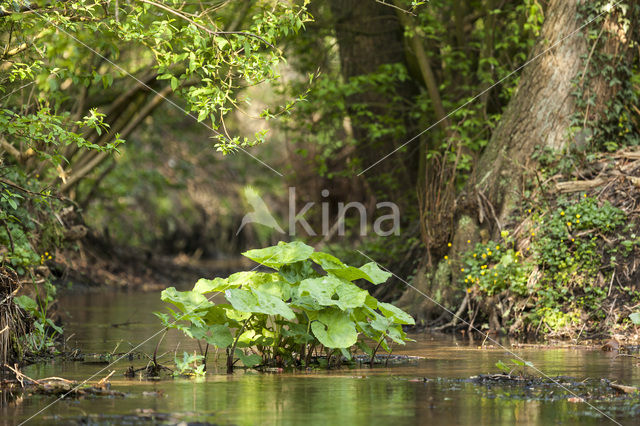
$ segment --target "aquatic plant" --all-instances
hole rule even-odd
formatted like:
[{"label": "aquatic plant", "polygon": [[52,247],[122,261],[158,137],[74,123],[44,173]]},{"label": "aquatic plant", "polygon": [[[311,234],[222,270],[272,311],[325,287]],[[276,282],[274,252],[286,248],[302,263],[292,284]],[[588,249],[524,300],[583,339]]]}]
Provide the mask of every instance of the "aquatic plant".
[{"label": "aquatic plant", "polygon": [[[408,340],[402,326],[416,323],[410,315],[391,304],[379,301],[353,282],[363,279],[374,285],[384,283],[391,275],[372,262],[358,268],[345,264],[333,255],[317,251],[302,242],[280,243],[276,246],[248,251],[242,255],[276,272],[245,271],[233,274],[227,278],[200,279],[190,291],[179,291],[172,287],[165,289],[161,295],[162,300],[176,306],[177,312],[169,308],[169,314],[155,313],[166,327],[180,330],[190,337],[225,350],[227,357],[227,371],[231,373],[238,359],[247,367],[260,365],[308,365],[313,353],[325,352],[328,358],[338,353],[348,359],[352,358],[352,348],[357,347],[373,358],[379,347],[390,353],[392,343],[403,344]],[[217,304],[212,301],[214,296],[223,293],[227,303]]]}]

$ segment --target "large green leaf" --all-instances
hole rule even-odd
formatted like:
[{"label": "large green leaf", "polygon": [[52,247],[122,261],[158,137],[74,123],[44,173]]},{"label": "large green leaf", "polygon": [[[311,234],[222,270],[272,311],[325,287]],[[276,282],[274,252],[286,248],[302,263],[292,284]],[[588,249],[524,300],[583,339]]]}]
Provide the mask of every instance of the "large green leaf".
[{"label": "large green leaf", "polygon": [[270,273],[251,271],[237,272],[229,276],[228,280],[231,288],[246,287],[251,287],[255,288],[264,284],[280,280],[278,273]]},{"label": "large green leaf", "polygon": [[282,265],[283,266],[279,269],[279,273],[288,283],[295,284],[307,278],[313,277],[318,275],[313,269],[311,265],[313,265],[307,260],[304,261],[296,262],[295,263]]},{"label": "large green leaf", "polygon": [[384,271],[374,262],[371,262],[366,264],[359,268],[362,271],[369,277],[368,280],[372,283],[376,285],[386,282],[392,275],[391,273]]},{"label": "large green leaf", "polygon": [[364,306],[368,295],[368,291],[358,288],[355,284],[348,282],[344,282],[335,290],[338,297],[336,304],[343,310],[356,308]]},{"label": "large green leaf", "polygon": [[235,355],[235,356],[239,358],[245,367],[253,367],[260,364],[262,362],[262,358],[259,355],[255,354],[245,355],[241,350],[237,349],[236,348]]},{"label": "large green leaf", "polygon": [[268,247],[263,249],[257,249],[246,251],[243,255],[256,262],[275,269],[279,269],[283,265],[303,261],[309,258],[314,251],[313,247],[311,247],[299,241],[289,243],[280,242],[275,246]]},{"label": "large green leaf", "polygon": [[640,312],[636,312],[629,315],[630,320],[636,325],[640,325]]},{"label": "large green leaf", "polygon": [[336,277],[331,275],[322,277],[305,279],[301,282],[298,290],[300,296],[310,295],[318,304],[325,306],[330,306],[335,304],[335,302],[332,298],[335,293],[337,288],[342,285],[343,281]]},{"label": "large green leaf", "polygon": [[253,289],[252,291],[257,298],[258,305],[260,310],[257,311],[271,315],[279,315],[286,319],[291,320],[295,319],[295,314],[288,305],[279,298],[271,294],[259,290]]},{"label": "large green leaf", "polygon": [[219,348],[225,348],[229,346],[233,343],[233,337],[229,329],[226,325],[218,324],[213,324],[208,327],[209,334],[205,338],[206,342]]},{"label": "large green leaf", "polygon": [[349,281],[353,281],[359,279],[364,279],[376,285],[385,282],[392,274],[381,270],[375,262],[368,263],[359,268],[347,265],[334,256],[323,252],[316,252],[311,255],[311,259],[326,271],[342,279]]},{"label": "large green leaf", "polygon": [[196,283],[192,291],[203,294],[214,292],[220,292],[229,288],[233,285],[230,284],[228,279],[218,278],[211,279],[200,278]]},{"label": "large green leaf", "polygon": [[415,325],[415,320],[407,313],[391,304],[382,302],[378,302],[378,307],[385,317],[393,320],[396,324]]},{"label": "large green leaf", "polygon": [[348,348],[356,343],[358,334],[354,323],[349,317],[347,313],[334,309],[328,309],[319,313],[318,320],[311,322],[311,328],[314,335],[323,345],[329,348]]},{"label": "large green leaf", "polygon": [[193,312],[197,310],[204,310],[214,305],[213,303],[208,301],[208,299],[200,293],[192,291],[186,291],[182,292],[178,291],[173,287],[169,287],[161,292],[161,300],[167,302],[171,303],[185,313]]},{"label": "large green leaf", "polygon": [[255,289],[230,289],[225,292],[226,298],[236,310],[243,312],[254,313],[261,313],[269,315],[279,315],[290,320],[295,318],[293,311],[280,299],[268,293],[262,292]]}]

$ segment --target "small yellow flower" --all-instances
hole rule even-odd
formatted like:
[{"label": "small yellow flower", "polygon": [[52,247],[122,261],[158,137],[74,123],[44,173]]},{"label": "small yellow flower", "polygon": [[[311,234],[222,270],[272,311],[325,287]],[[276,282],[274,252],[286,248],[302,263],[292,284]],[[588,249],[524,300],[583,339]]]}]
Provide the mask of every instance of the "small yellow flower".
[{"label": "small yellow flower", "polygon": [[565,214],[564,210],[563,212],[562,210],[560,213],[561,216],[564,216]]},{"label": "small yellow flower", "polygon": [[580,223],[580,220],[578,219],[576,219],[576,223]]},{"label": "small yellow flower", "polygon": [[484,275],[485,273],[485,271],[481,271],[481,275]]},{"label": "small yellow flower", "polygon": [[531,213],[533,211],[530,209],[528,209],[528,213]]},{"label": "small yellow flower", "polygon": [[570,222],[568,222],[566,223],[568,227],[571,227],[572,225],[572,223]]},{"label": "small yellow flower", "polygon": [[473,256],[474,258],[477,257],[477,254],[474,253]]},{"label": "small yellow flower", "polygon": [[573,242],[575,242],[575,239],[573,238],[570,240]]},{"label": "small yellow flower", "polygon": [[483,259],[486,259],[487,255],[483,253],[482,256]]},{"label": "small yellow flower", "polygon": [[47,256],[50,254],[47,252],[45,252],[44,255]]},{"label": "small yellow flower", "polygon": [[579,218],[577,219],[581,218],[581,215],[580,214],[576,214],[576,218]]},{"label": "small yellow flower", "polygon": [[492,254],[492,252],[490,251],[488,251],[488,255],[491,256]]},{"label": "small yellow flower", "polygon": [[499,275],[496,273],[494,273],[494,276],[496,277]]},{"label": "small yellow flower", "polygon": [[444,257],[445,260],[448,260],[448,256],[446,254]]},{"label": "small yellow flower", "polygon": [[527,247],[527,251],[530,251],[530,247]]},{"label": "small yellow flower", "polygon": [[531,234],[531,236],[535,236],[535,232],[532,231]]},{"label": "small yellow flower", "polygon": [[461,268],[460,271],[463,272],[466,270],[463,268]]},{"label": "small yellow flower", "polygon": [[468,281],[468,279],[465,279],[464,282],[467,283]]},{"label": "small yellow flower", "polygon": [[467,293],[471,293],[472,289],[471,288],[467,288]]},{"label": "small yellow flower", "polygon": [[498,244],[496,247],[496,250],[500,250],[500,246]]},{"label": "small yellow flower", "polygon": [[467,240],[467,243],[470,244],[471,242],[471,240]]},{"label": "small yellow flower", "polygon": [[51,254],[50,256],[49,254],[48,259],[51,260],[52,258]]},{"label": "small yellow flower", "polygon": [[452,245],[449,241],[448,246],[448,247],[452,247]]},{"label": "small yellow flower", "polygon": [[585,198],[588,196],[585,194],[583,194],[583,197]]}]

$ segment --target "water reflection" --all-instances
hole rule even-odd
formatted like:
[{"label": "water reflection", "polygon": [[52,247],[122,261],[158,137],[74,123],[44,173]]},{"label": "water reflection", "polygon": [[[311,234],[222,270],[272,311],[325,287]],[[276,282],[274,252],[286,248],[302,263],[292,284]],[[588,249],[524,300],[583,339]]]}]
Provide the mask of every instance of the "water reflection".
[{"label": "water reflection", "polygon": [[[260,374],[240,372],[232,376],[210,373],[204,381],[172,380],[156,382],[126,379],[120,375],[131,362],[125,360],[113,367],[118,371],[111,381],[113,387],[129,394],[122,399],[61,400],[37,418],[34,424],[86,422],[88,417],[93,424],[132,424],[150,421],[171,423],[199,421],[220,424],[278,424],[287,425],[310,424],[374,424],[510,425],[515,423],[536,424],[593,424],[614,423],[595,414],[586,404],[568,402],[566,398],[539,398],[506,389],[496,389],[462,380],[478,374],[498,372],[494,364],[499,360],[507,361],[513,356],[500,349],[483,349],[449,336],[413,335],[417,341],[396,352],[424,356],[419,362],[388,368],[356,368],[306,373]],[[150,312],[163,309],[157,294],[121,294],[106,293],[81,295],[61,299],[68,333],[75,333],[68,343],[90,352],[112,351],[119,344],[118,351],[126,351],[159,330],[158,321]],[[581,349],[561,349],[543,350],[528,348],[516,352],[549,375],[566,375],[584,378],[606,378],[630,385],[640,386],[640,368],[629,358],[614,358],[609,354]],[[59,376],[81,380],[94,374],[105,366],[71,362],[51,362],[25,368],[25,374],[34,377]],[[53,400],[48,397],[22,398],[9,403],[3,394],[0,425],[15,424],[18,419],[25,419]],[[605,408],[623,424],[636,424],[640,401],[636,399],[597,403],[598,407]],[[167,352],[166,363],[174,351],[195,350],[195,345],[172,332],[162,343],[160,352]],[[157,340],[152,339],[140,348],[147,352],[153,351]],[[132,362],[137,367],[147,361],[138,358]],[[104,326],[114,323],[129,323],[118,327]]]}]

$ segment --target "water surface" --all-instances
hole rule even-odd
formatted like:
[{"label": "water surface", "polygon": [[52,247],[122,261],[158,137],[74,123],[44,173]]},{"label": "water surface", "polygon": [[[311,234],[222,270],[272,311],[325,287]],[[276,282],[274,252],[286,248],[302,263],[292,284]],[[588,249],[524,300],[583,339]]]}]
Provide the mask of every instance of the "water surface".
[{"label": "water surface", "polygon": [[[479,348],[479,343],[443,335],[413,334],[415,341],[395,352],[425,357],[418,361],[391,367],[348,367],[327,371],[260,373],[240,370],[231,377],[211,366],[206,378],[198,380],[178,379],[153,382],[141,378],[127,379],[122,374],[128,366],[141,367],[148,361],[141,354],[113,365],[58,361],[26,367],[24,373],[33,378],[56,376],[82,381],[92,376],[97,381],[115,368],[116,372],[111,378],[112,388],[126,393],[126,398],[101,398],[67,399],[56,402],[29,422],[35,424],[150,424],[205,423],[227,425],[297,424],[399,425],[426,424],[449,425],[574,424],[616,424],[584,403],[569,402],[570,395],[559,388],[544,390],[479,385],[467,380],[470,376],[499,372],[495,365],[498,360],[507,361],[514,356],[501,348]],[[80,348],[86,353],[126,352],[133,348],[138,352],[152,353],[158,341],[160,328],[158,320],[151,312],[164,309],[157,293],[134,293],[92,292],[61,297],[60,304],[67,332],[67,348]],[[534,364],[547,375],[616,380],[620,384],[640,386],[640,368],[632,358],[618,358],[598,350],[524,348],[511,350]],[[15,424],[27,419],[57,398],[41,396],[11,400],[3,395],[0,424]],[[640,398],[588,401],[622,424],[639,424]],[[197,349],[197,345],[175,332],[170,332],[158,348],[164,363],[171,365],[174,354]]]}]

